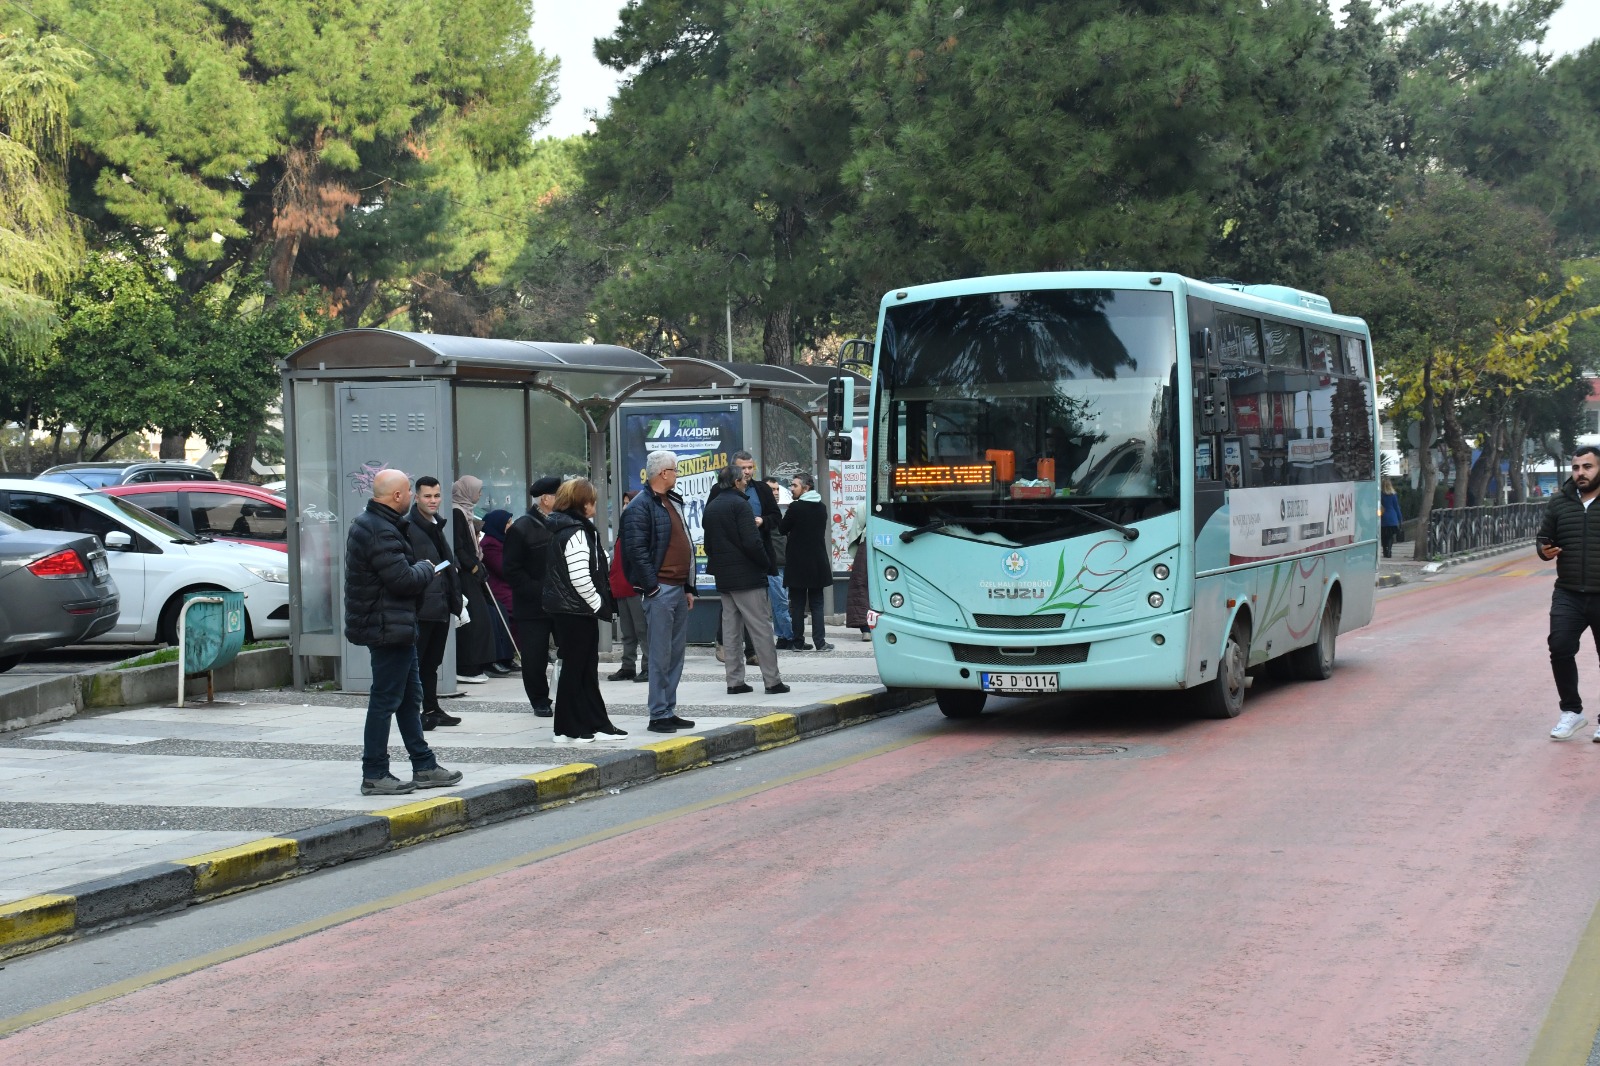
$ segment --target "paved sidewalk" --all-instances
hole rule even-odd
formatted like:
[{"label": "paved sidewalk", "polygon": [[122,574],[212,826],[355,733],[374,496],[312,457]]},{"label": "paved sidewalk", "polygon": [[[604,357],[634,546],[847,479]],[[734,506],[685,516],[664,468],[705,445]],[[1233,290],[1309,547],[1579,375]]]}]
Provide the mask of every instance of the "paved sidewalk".
[{"label": "paved sidewalk", "polygon": [[[426,734],[442,765],[465,772],[460,786],[390,798],[359,795],[364,697],[289,689],[225,693],[226,706],[153,707],[85,715],[0,736],[0,905],[82,882],[327,823],[350,815],[393,808],[581,761],[601,751],[632,749],[673,736],[647,732],[646,684],[601,681],[613,720],[630,735],[585,745],[554,745],[550,719],[531,714],[518,676],[466,687],[467,694],[444,703],[463,723]],[[728,697],[721,665],[707,649],[689,649],[677,712],[697,723],[694,733],[853,694],[881,691],[870,646],[841,631],[834,652],[780,652],[781,671],[792,692],[779,696],[764,696],[758,667],[746,668],[755,693]],[[391,757],[399,777],[410,766],[396,733],[391,736]]]}]

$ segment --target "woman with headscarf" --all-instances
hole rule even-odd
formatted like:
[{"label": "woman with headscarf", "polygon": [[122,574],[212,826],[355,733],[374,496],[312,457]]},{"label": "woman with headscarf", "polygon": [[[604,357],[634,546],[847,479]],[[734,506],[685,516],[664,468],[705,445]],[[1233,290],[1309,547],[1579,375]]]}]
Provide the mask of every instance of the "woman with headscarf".
[{"label": "woman with headscarf", "polygon": [[599,623],[613,617],[615,607],[610,594],[607,559],[593,521],[599,494],[587,478],[576,478],[563,482],[556,496],[555,507],[547,520],[551,534],[542,603],[553,624],[561,664],[555,697],[553,730],[555,743],[593,743],[597,732],[621,737],[627,733],[611,723],[600,688],[598,670]]},{"label": "woman with headscarf", "polygon": [[488,600],[485,568],[477,534],[477,523],[473,511],[482,495],[482,480],[466,474],[455,481],[452,487],[453,520],[452,525],[453,548],[460,571],[461,589],[468,620],[456,630],[457,681],[465,683],[484,683],[487,679],[483,669],[496,659],[490,614],[493,609]]},{"label": "woman with headscarf", "polygon": [[486,573],[488,590],[493,599],[491,606],[491,620],[494,633],[496,661],[487,668],[490,673],[508,675],[515,672],[515,657],[517,649],[515,645],[512,590],[504,575],[503,560],[505,531],[511,519],[511,512],[501,509],[492,511],[485,516],[480,544]]}]

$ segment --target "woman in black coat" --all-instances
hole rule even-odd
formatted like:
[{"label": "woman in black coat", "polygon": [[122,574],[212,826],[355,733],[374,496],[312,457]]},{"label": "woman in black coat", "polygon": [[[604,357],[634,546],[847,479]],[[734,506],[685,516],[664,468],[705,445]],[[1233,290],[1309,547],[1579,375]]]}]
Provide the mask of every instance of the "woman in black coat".
[{"label": "woman in black coat", "polygon": [[468,683],[481,683],[487,680],[484,669],[496,660],[486,572],[472,511],[482,494],[482,480],[466,474],[452,485],[453,518],[452,527],[453,547],[459,569],[460,591],[470,620],[456,630],[457,681]]},{"label": "woman in black coat", "polygon": [[553,736],[556,743],[594,743],[596,732],[617,736],[628,735],[611,722],[600,688],[598,670],[599,621],[611,619],[615,609],[610,593],[607,560],[592,520],[599,499],[593,484],[584,477],[562,482],[547,524],[551,531],[542,604],[552,620],[560,666],[554,704]]},{"label": "woman in black coat", "polygon": [[811,473],[799,472],[791,479],[791,488],[794,498],[778,529],[787,539],[784,587],[789,590],[791,621],[796,649],[805,649],[804,624],[808,608],[812,623],[813,647],[819,651],[833,650],[826,641],[824,627],[824,590],[832,584],[832,570],[827,541],[829,518]]}]

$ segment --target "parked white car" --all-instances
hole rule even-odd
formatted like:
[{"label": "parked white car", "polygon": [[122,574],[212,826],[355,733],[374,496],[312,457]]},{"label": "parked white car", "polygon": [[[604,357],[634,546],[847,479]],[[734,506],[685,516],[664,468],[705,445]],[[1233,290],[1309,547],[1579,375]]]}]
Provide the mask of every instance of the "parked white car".
[{"label": "parked white car", "polygon": [[106,550],[111,573],[121,596],[121,615],[115,627],[95,638],[94,642],[125,643],[176,642],[178,615],[184,592],[217,589],[244,593],[247,617],[247,640],[287,637],[289,630],[287,557],[281,552],[250,545],[199,538],[125,499],[114,498],[81,486],[33,480],[0,479],[0,510],[36,528],[97,535]]}]

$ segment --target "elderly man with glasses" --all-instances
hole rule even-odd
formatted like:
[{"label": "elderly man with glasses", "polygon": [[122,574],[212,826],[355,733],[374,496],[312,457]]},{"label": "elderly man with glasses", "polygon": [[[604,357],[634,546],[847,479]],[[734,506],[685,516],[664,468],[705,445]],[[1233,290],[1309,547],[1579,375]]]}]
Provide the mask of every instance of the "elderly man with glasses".
[{"label": "elderly man with glasses", "polygon": [[674,490],[677,480],[677,456],[671,451],[657,450],[646,456],[646,486],[622,512],[618,545],[625,577],[640,595],[645,613],[649,655],[648,707],[650,732],[667,733],[693,728],[695,722],[676,716],[677,690],[682,675],[688,628],[688,615],[693,606],[694,554],[681,496]]}]

